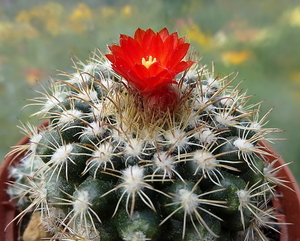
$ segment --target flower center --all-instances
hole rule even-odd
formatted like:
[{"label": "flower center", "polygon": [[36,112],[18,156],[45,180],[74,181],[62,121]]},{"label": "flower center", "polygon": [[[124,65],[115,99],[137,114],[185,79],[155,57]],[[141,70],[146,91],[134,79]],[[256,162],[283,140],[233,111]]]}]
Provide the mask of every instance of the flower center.
[{"label": "flower center", "polygon": [[142,64],[148,69],[153,63],[157,62],[157,59],[152,57],[153,56],[149,56],[147,61],[145,58],[142,58]]}]

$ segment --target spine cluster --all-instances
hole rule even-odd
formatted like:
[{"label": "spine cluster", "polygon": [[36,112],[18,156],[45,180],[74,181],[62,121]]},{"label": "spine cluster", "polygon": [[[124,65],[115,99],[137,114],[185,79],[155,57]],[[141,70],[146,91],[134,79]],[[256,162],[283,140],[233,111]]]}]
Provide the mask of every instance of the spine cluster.
[{"label": "spine cluster", "polygon": [[230,75],[220,79],[204,66],[195,65],[185,73],[177,75],[178,88],[180,99],[175,111],[167,111],[163,113],[147,112],[138,94],[134,95],[101,54],[94,54],[87,64],[76,63],[76,74],[62,74],[64,80],[51,81],[49,89],[45,89],[41,97],[32,100],[32,105],[41,105],[40,111],[34,114],[48,120],[49,124],[39,129],[26,123],[21,127],[31,140],[28,144],[16,148],[14,152],[25,151],[22,161],[11,169],[11,175],[15,180],[8,191],[13,198],[19,198],[19,207],[23,210],[17,219],[34,210],[41,213],[42,224],[52,235],[51,240],[139,240],[269,240],[265,230],[275,229],[276,218],[269,202],[274,194],[274,189],[281,181],[276,175],[277,169],[273,169],[271,164],[264,161],[269,152],[260,146],[260,142],[267,139],[269,134],[278,130],[264,127],[268,113],[259,119],[260,104],[247,105],[250,96],[231,85],[236,76]]}]

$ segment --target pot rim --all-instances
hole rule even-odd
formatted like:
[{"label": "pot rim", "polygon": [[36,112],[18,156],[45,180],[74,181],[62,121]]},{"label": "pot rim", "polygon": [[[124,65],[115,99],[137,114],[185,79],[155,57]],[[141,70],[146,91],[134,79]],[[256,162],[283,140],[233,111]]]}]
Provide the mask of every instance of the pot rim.
[{"label": "pot rim", "polygon": [[300,241],[300,229],[297,227],[300,227],[300,190],[297,182],[293,174],[287,165],[282,158],[273,148],[267,141],[260,141],[260,145],[263,149],[268,151],[272,155],[265,155],[266,160],[270,163],[274,161],[274,167],[276,168],[285,165],[278,171],[277,176],[285,181],[283,185],[278,185],[276,188],[276,197],[272,199],[272,202],[277,211],[278,215],[278,220],[279,224],[282,223],[280,226],[280,241]]}]

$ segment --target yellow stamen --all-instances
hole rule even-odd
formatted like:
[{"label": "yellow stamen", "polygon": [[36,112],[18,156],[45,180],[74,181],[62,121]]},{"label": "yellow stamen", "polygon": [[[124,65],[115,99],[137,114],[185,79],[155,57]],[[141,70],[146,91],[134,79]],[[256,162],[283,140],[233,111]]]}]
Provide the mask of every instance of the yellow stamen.
[{"label": "yellow stamen", "polygon": [[153,56],[149,56],[148,60],[147,60],[144,58],[142,58],[142,64],[147,68],[149,68],[153,63],[157,62],[157,59],[152,57]]}]

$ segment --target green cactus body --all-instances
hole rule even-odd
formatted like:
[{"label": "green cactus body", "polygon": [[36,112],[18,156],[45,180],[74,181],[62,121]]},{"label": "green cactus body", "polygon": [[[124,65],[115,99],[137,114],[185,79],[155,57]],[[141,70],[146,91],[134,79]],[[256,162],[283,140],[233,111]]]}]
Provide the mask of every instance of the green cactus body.
[{"label": "green cactus body", "polygon": [[[21,163],[13,169],[12,176],[17,178],[17,173],[22,173],[8,192],[13,196],[22,194],[30,203],[25,206],[22,214],[34,210],[41,210],[43,225],[53,233],[53,240],[205,240],[233,240],[238,234],[241,240],[256,240],[257,234],[263,240],[268,240],[260,230],[272,225],[274,218],[268,204],[275,187],[280,180],[264,173],[268,168],[263,157],[267,152],[259,146],[259,141],[264,140],[268,134],[277,130],[264,128],[256,114],[260,106],[245,106],[249,96],[230,86],[234,78],[229,76],[219,79],[205,67],[195,64],[183,74],[177,74],[173,81],[178,83],[175,87],[179,99],[172,100],[175,89],[165,91],[171,96],[148,94],[142,95],[128,84],[114,71],[105,56],[95,53],[82,68],[76,66],[77,74],[65,74],[65,80],[58,80],[51,83],[51,88],[42,97],[32,100],[43,107],[35,114],[49,119],[49,125],[38,132],[30,126],[24,128],[30,137],[30,143],[22,148],[28,150]],[[152,104],[158,100],[168,103],[175,103],[175,107],[169,109],[158,105],[155,109]]]}]

